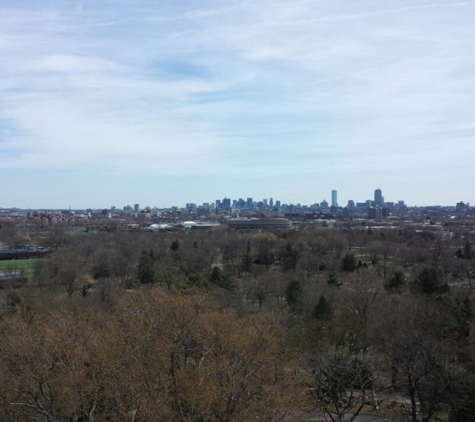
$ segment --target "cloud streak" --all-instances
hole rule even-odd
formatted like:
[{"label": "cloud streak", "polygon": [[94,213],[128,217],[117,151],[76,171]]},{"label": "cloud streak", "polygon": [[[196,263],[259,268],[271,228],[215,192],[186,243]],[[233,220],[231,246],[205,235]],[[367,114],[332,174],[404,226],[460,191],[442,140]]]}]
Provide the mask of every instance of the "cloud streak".
[{"label": "cloud streak", "polygon": [[[77,8],[64,1],[42,4],[41,0],[16,6],[0,5],[0,178],[16,172],[48,171],[63,175],[68,167],[101,175],[117,186],[121,177],[150,177],[156,181],[193,175],[201,182],[183,193],[168,191],[169,202],[191,202],[186,197],[196,195],[195,201],[211,200],[208,195],[269,195],[279,181],[287,187],[286,173],[295,184],[302,184],[300,202],[316,202],[331,188],[346,189],[355,200],[373,189],[375,181],[396,193],[400,176],[419,178],[421,172],[432,175],[438,186],[447,186],[447,190],[433,188],[434,200],[443,191],[441,202],[459,200],[471,188],[467,182],[458,183],[454,192],[453,168],[468,172],[474,157],[471,129],[474,125],[475,61],[471,53],[475,48],[470,12],[475,10],[475,1],[439,3],[429,2],[389,1],[384,3],[337,1],[241,1],[222,6],[221,1],[166,2],[160,7],[149,1],[104,3],[84,2]],[[418,187],[405,187],[408,202],[418,203]],[[262,188],[248,182],[254,177],[262,179]],[[136,195],[147,195],[141,187]],[[99,182],[96,189],[108,189]]]},{"label": "cloud streak", "polygon": [[415,5],[398,8],[351,14],[320,17],[311,19],[273,22],[268,22],[268,24],[283,25],[309,25],[319,23],[345,21],[365,19],[390,14],[396,14],[413,11],[433,9],[456,8],[475,5],[475,1],[465,1],[463,2],[453,2],[425,4]]}]

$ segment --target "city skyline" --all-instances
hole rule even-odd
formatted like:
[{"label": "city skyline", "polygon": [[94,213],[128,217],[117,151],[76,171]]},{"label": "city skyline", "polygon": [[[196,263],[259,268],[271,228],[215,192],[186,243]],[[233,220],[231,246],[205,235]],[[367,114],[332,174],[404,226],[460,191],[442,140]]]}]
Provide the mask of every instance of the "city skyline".
[{"label": "city skyline", "polygon": [[208,195],[203,198],[195,200],[187,200],[182,203],[167,203],[155,200],[153,198],[148,201],[127,200],[123,203],[115,202],[108,202],[104,199],[101,204],[90,204],[89,200],[84,204],[80,204],[76,206],[62,204],[59,206],[21,206],[17,204],[10,204],[0,203],[0,209],[8,209],[12,208],[37,210],[58,209],[64,210],[69,209],[83,210],[86,209],[108,209],[114,206],[118,211],[123,208],[130,207],[131,211],[136,213],[147,207],[156,208],[171,208],[173,207],[184,208],[189,204],[194,204],[201,207],[205,204],[217,204],[224,200],[228,201],[228,207],[232,205],[235,201],[242,200],[247,204],[247,208],[250,208],[250,204],[256,204],[262,202],[271,208],[275,204],[281,204],[287,206],[293,205],[310,206],[326,202],[329,208],[334,206],[336,200],[336,208],[343,208],[347,207],[349,202],[354,204],[368,202],[373,206],[382,208],[386,202],[396,204],[400,202],[410,207],[419,207],[442,206],[454,207],[459,202],[468,204],[472,203],[462,198],[454,203],[442,203],[412,204],[407,202],[404,197],[390,197],[387,199],[383,194],[382,189],[378,188],[365,197],[356,197],[350,195],[341,202],[340,192],[336,189],[329,190],[327,195],[323,195],[320,199],[314,198],[308,202],[302,201],[289,201],[283,200],[277,195],[265,195],[261,197],[249,196],[243,195],[242,193],[236,196],[228,195],[212,198]]},{"label": "city skyline", "polygon": [[0,206],[29,208],[106,207],[112,204],[142,204],[168,206],[228,197],[278,198],[284,203],[331,202],[331,189],[337,189],[339,204],[373,198],[374,188],[380,186],[387,201],[403,200],[414,206],[455,204],[460,201],[475,203],[473,184],[475,155],[475,66],[473,28],[475,1],[390,0],[385,2],[337,0],[278,2],[266,0],[231,0],[224,5],[217,0],[154,1],[106,1],[26,0],[11,2],[0,0]]},{"label": "city skyline", "polygon": [[437,206],[453,208],[464,207],[470,207],[470,202],[461,200],[454,204],[447,204],[439,203],[419,205],[409,204],[403,199],[395,199],[386,200],[381,189],[378,188],[374,190],[373,196],[365,199],[359,198],[350,198],[344,203],[337,203],[338,191],[334,189],[331,190],[330,201],[325,197],[320,200],[316,200],[308,203],[302,202],[288,202],[268,196],[260,198],[246,196],[232,197],[225,196],[221,198],[209,199],[194,201],[189,201],[185,203],[161,204],[150,202],[140,204],[135,202],[120,204],[110,204],[107,206],[83,206],[74,207],[70,206],[50,207],[24,207],[12,206],[10,207],[0,204],[0,209],[47,210],[113,210],[118,212],[125,211],[131,213],[137,213],[142,212],[147,209],[186,209],[207,208],[212,209],[219,208],[226,212],[232,208],[236,210],[242,209],[245,210],[258,210],[262,208],[269,210],[273,209],[286,211],[286,207],[297,207],[314,209],[314,207],[326,209],[327,212],[333,209],[343,209],[347,208],[351,211],[357,208],[361,210],[363,208],[387,208],[391,209],[400,207],[421,208]]}]

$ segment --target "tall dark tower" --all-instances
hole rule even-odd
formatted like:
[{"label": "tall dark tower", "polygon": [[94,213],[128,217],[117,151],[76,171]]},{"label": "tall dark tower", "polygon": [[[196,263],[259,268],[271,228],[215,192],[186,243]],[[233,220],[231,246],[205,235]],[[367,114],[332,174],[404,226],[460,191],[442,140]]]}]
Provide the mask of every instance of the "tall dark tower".
[{"label": "tall dark tower", "polygon": [[374,193],[374,202],[375,206],[377,206],[381,208],[383,208],[384,202],[384,198],[383,198],[381,189],[376,189]]}]

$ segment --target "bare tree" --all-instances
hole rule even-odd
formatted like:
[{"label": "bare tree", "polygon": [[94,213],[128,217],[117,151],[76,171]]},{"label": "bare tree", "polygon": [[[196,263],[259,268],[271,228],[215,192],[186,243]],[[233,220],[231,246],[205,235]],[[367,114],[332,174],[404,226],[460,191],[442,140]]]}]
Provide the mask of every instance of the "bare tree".
[{"label": "bare tree", "polygon": [[374,371],[371,362],[366,358],[351,357],[340,353],[332,353],[328,351],[307,356],[304,365],[305,370],[311,377],[312,392],[316,401],[316,408],[323,412],[332,422],[353,422],[363,409],[370,394],[373,390],[374,380]]},{"label": "bare tree", "polygon": [[196,294],[188,296],[170,295],[153,288],[142,293],[126,296],[112,313],[83,309],[79,312],[63,311],[28,319],[19,314],[0,321],[3,340],[0,345],[0,379],[3,387],[0,391],[0,420],[61,422],[105,420],[128,421],[205,421],[216,422],[255,419],[257,414],[262,421],[281,422],[292,413],[299,402],[300,392],[287,368],[289,356],[283,342],[281,328],[272,315],[262,315],[257,318],[241,319],[232,309],[223,309],[210,297]]},{"label": "bare tree", "polygon": [[385,313],[381,315],[375,325],[379,325],[379,339],[378,343],[388,358],[391,369],[393,386],[403,388],[407,393],[411,402],[410,411],[412,422],[417,422],[419,417],[424,421],[428,421],[446,400],[442,398],[449,390],[447,374],[454,375],[456,370],[453,364],[453,346],[451,342],[451,333],[455,328],[455,322],[443,305],[426,298],[419,297],[409,300],[389,303]]}]

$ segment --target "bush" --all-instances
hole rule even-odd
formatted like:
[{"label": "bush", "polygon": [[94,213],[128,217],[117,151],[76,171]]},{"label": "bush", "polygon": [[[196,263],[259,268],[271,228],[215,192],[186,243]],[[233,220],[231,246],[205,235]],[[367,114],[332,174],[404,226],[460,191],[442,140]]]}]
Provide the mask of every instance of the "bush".
[{"label": "bush", "polygon": [[384,286],[386,290],[395,290],[400,289],[406,285],[407,280],[403,271],[395,271],[388,281]]}]

